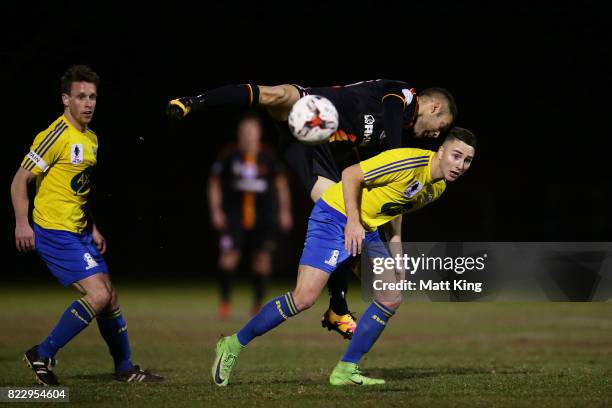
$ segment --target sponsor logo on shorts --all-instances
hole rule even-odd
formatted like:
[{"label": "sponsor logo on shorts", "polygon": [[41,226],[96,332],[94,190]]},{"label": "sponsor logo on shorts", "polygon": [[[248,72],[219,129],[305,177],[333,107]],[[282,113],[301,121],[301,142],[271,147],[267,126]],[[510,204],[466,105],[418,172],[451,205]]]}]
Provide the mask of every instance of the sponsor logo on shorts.
[{"label": "sponsor logo on shorts", "polygon": [[324,261],[325,264],[335,267],[337,263],[338,258],[340,251],[338,250],[333,250],[331,253],[330,258]]},{"label": "sponsor logo on shorts", "polygon": [[85,269],[88,270],[95,267],[99,266],[99,265],[94,259],[90,253],[84,253],[83,258],[87,264],[87,265]]}]

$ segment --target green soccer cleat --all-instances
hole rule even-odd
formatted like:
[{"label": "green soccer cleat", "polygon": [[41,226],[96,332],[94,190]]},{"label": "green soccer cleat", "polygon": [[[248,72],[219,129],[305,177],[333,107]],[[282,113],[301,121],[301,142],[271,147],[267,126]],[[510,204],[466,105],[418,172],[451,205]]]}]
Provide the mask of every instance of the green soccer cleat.
[{"label": "green soccer cleat", "polygon": [[227,386],[231,372],[235,365],[238,356],[244,347],[238,341],[236,334],[221,338],[216,345],[216,357],[211,371],[213,382],[219,386]]},{"label": "green soccer cleat", "polygon": [[385,384],[385,380],[372,378],[362,375],[357,365],[358,364],[340,361],[331,373],[329,381],[331,385],[341,386],[342,385],[380,385]]}]

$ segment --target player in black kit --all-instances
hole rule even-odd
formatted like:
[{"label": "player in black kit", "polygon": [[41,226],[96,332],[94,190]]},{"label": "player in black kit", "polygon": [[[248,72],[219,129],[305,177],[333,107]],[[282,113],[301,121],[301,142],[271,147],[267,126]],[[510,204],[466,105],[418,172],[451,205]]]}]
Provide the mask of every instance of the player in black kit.
[{"label": "player in black kit", "polygon": [[[290,84],[267,86],[252,84],[230,85],[210,90],[196,96],[183,97],[169,101],[167,113],[171,118],[182,119],[191,111],[213,107],[238,107],[261,106],[279,123],[281,132],[281,150],[285,159],[297,173],[314,201],[318,200],[326,189],[341,179],[341,173],[344,168],[386,150],[404,146],[404,130],[418,138],[436,138],[451,125],[457,115],[457,107],[451,94],[443,88],[428,88],[418,93],[406,82],[393,80],[379,79],[342,86],[307,88]],[[308,94],[320,95],[329,99],[339,112],[339,128],[326,143],[310,146],[299,143],[289,132],[286,122],[292,106],[301,97]],[[322,319],[323,326],[340,333],[344,337],[350,340],[356,326],[345,299],[348,283],[348,266],[335,271],[328,282],[330,297],[330,307]],[[401,242],[401,217],[388,224],[385,233],[389,242]]]}]

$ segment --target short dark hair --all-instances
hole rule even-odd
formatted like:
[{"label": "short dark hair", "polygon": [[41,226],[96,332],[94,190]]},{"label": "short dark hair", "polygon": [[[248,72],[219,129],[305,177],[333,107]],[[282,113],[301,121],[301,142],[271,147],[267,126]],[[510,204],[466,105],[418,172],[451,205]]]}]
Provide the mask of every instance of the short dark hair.
[{"label": "short dark hair", "polygon": [[448,132],[444,140],[444,142],[455,140],[459,140],[476,149],[477,142],[477,138],[472,132],[467,129],[456,126],[453,126]]},{"label": "short dark hair", "polygon": [[61,79],[61,92],[66,94],[70,94],[71,88],[73,82],[86,82],[95,84],[98,89],[100,79],[98,75],[90,66],[86,65],[74,65],[69,68],[63,75]]},{"label": "short dark hair", "polygon": [[442,99],[446,101],[448,105],[449,111],[453,117],[453,120],[456,120],[458,115],[458,109],[453,96],[449,91],[443,88],[437,87],[431,87],[423,90],[419,93],[419,96],[425,96],[434,98],[438,98]]}]

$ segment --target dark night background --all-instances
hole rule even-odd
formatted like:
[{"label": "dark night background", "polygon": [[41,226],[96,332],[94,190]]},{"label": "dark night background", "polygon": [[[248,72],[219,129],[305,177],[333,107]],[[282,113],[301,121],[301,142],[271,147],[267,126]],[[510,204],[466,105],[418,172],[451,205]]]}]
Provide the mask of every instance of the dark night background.
[{"label": "dark night background", "polygon": [[[3,189],[1,243],[5,253],[3,267],[35,276],[47,274],[37,257],[14,251],[14,220],[8,191],[12,177],[35,136],[62,112],[58,80],[69,65],[88,62],[102,77],[99,102],[91,126],[100,137],[99,165],[96,176],[97,222],[110,244],[107,259],[114,273],[124,275],[199,276],[214,270],[217,241],[209,223],[205,190],[208,168],[218,149],[232,137],[239,111],[221,110],[195,114],[179,125],[166,120],[163,109],[169,99],[228,84],[247,82],[270,84],[293,82],[308,86],[323,86],[379,78],[403,79],[421,88],[432,86],[446,87],[455,95],[461,113],[456,123],[475,131],[480,143],[473,167],[438,203],[405,218],[404,240],[441,241],[610,241],[612,236],[608,121],[609,98],[602,97],[611,83],[609,56],[611,37],[606,27],[609,14],[602,1],[548,1],[530,4],[487,2],[454,3],[401,1],[280,2],[201,2],[192,7],[186,3],[150,2],[142,6],[106,2],[51,2],[40,5],[22,2],[3,13],[1,60],[4,99],[1,185]],[[296,178],[292,184],[296,227],[281,254],[280,273],[293,274],[311,204]],[[267,121],[268,141],[275,141],[272,124]]]}]

